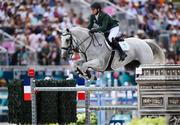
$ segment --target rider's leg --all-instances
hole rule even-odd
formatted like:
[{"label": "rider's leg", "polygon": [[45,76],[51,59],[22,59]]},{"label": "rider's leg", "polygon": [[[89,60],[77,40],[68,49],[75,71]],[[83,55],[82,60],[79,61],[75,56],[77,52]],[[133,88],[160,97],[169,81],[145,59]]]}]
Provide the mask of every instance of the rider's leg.
[{"label": "rider's leg", "polygon": [[117,36],[114,38],[116,41],[124,41],[124,39],[125,35],[123,34],[121,34]]},{"label": "rider's leg", "polygon": [[123,51],[118,42],[119,41],[117,41],[114,39],[112,39],[112,44],[114,48],[118,50],[120,58],[120,60],[124,61],[127,56],[127,54]]},{"label": "rider's leg", "polygon": [[110,30],[110,34],[109,34],[108,38],[111,42],[111,44],[113,48],[113,49],[117,49],[119,53],[120,59],[120,60],[124,61],[124,60],[127,55],[122,49],[119,44],[117,40],[116,39],[112,39],[118,36],[119,30],[119,26],[118,26],[116,27],[115,27]]}]

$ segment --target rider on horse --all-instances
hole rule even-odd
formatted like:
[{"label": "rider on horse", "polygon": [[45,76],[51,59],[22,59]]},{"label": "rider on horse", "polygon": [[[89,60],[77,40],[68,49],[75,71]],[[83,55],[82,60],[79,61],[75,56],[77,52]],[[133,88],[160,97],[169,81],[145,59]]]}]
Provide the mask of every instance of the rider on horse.
[{"label": "rider on horse", "polygon": [[103,12],[102,12],[100,3],[96,2],[95,2],[91,5],[92,15],[91,13],[88,29],[90,29],[90,31],[88,32],[92,33],[99,32],[103,32],[105,34],[109,33],[108,38],[109,39],[107,39],[110,44],[111,45],[113,49],[117,49],[119,53],[120,59],[120,60],[124,61],[125,57],[126,59],[127,54],[123,51],[118,42],[120,39],[120,37],[117,37],[119,32],[119,28],[118,21],[114,20],[112,17],[107,14]]}]

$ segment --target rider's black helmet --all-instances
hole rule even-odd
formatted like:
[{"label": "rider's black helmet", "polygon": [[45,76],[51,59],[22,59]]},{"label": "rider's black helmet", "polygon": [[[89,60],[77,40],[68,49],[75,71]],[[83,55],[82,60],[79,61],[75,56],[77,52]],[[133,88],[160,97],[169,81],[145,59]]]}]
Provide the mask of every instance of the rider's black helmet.
[{"label": "rider's black helmet", "polygon": [[97,2],[93,2],[95,3],[92,3],[90,7],[93,9],[101,9],[101,4]]}]

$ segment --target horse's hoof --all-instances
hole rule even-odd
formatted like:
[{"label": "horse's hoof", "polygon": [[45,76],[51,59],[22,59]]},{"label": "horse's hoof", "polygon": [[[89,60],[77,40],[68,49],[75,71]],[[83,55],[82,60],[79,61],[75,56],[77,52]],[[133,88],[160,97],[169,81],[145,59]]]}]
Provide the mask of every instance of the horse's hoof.
[{"label": "horse's hoof", "polygon": [[90,78],[86,76],[85,75],[85,79],[89,80]]},{"label": "horse's hoof", "polygon": [[97,78],[98,77],[94,76],[90,78],[92,79],[90,80],[95,80],[96,82]]},{"label": "horse's hoof", "polygon": [[89,70],[86,70],[86,77],[87,75],[88,79],[91,79],[92,75],[91,77],[91,74]]},{"label": "horse's hoof", "polygon": [[77,67],[77,71],[79,75],[80,74],[83,76],[84,75],[82,71]]},{"label": "horse's hoof", "polygon": [[98,77],[94,76],[94,80],[97,80],[97,78]]},{"label": "horse's hoof", "polygon": [[78,75],[79,77],[83,77],[83,75],[79,74]]}]

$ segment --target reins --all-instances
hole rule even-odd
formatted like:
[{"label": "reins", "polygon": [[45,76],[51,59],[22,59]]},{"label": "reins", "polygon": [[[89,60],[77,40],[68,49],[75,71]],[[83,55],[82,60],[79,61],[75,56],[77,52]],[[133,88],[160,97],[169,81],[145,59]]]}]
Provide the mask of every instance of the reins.
[{"label": "reins", "polygon": [[[63,36],[70,35],[70,40],[69,38],[70,42],[70,43],[68,47],[64,47],[60,48],[63,49],[67,50],[68,54],[71,54],[71,51],[75,51],[75,53],[78,49],[80,54],[81,52],[84,56],[87,63],[88,59],[87,61],[87,55],[86,53],[92,42],[94,46],[94,47],[101,46],[103,45],[101,44],[100,43],[97,38],[93,33],[91,36],[91,34],[83,40],[81,40],[77,37],[74,36],[74,38],[71,32],[67,32],[69,33],[63,34]],[[84,51],[80,48],[81,45],[89,39],[90,37],[91,39],[89,43]],[[97,41],[98,45],[95,45],[95,40]],[[77,40],[78,41],[80,41],[79,45],[78,43]],[[74,41],[75,45],[73,43]]]}]

